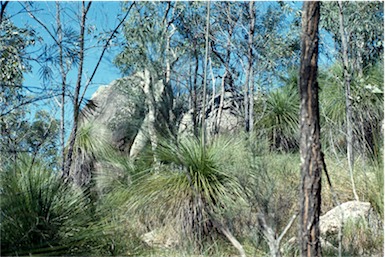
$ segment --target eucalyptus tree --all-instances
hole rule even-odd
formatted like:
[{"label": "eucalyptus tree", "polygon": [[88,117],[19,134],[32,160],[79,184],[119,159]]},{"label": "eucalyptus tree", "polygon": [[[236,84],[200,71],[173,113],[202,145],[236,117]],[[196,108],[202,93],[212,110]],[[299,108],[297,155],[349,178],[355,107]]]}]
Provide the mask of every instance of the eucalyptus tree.
[{"label": "eucalyptus tree", "polygon": [[245,85],[244,96],[245,123],[245,128],[246,132],[253,131],[254,127],[254,83],[253,68],[254,58],[253,45],[253,41],[255,30],[255,20],[256,14],[255,9],[255,5],[254,1],[250,1],[248,5],[248,12],[249,28],[247,36],[248,40],[247,42],[248,44],[247,56],[248,62]]},{"label": "eucalyptus tree", "polygon": [[[203,79],[204,58],[206,23],[205,18],[207,18],[207,7],[205,3],[188,1],[188,2],[183,3],[184,6],[182,15],[178,16],[175,23],[179,33],[181,42],[183,42],[184,53],[181,59],[186,61],[178,64],[182,67],[187,65],[184,69],[189,71],[182,74],[186,82],[185,82],[189,99],[189,105],[188,107],[192,112],[193,131],[196,136],[198,135],[199,113],[202,107],[201,106],[204,78]],[[215,80],[212,66],[212,62],[210,62],[212,77],[212,81]],[[176,73],[181,73],[180,67]],[[216,88],[214,84],[212,88]],[[210,61],[210,55],[208,55]]]},{"label": "eucalyptus tree", "polygon": [[[255,93],[258,86],[259,95],[263,96],[263,93],[272,90],[272,88],[281,86],[286,84],[285,78],[290,71],[294,67],[298,65],[299,57],[299,17],[295,6],[292,6],[288,3],[278,3],[250,2],[242,5],[243,13],[242,18],[239,24],[240,28],[234,41],[238,48],[235,52],[242,67],[241,74],[245,74],[244,87],[245,128],[249,127],[250,132],[254,130],[254,125],[256,124],[255,109],[259,109],[260,106],[255,106],[254,101],[256,97]],[[266,105],[265,100],[262,98],[257,100],[259,105]]]},{"label": "eucalyptus tree", "polygon": [[30,71],[30,66],[27,60],[28,56],[27,47],[34,44],[35,36],[31,30],[20,28],[14,25],[6,11],[9,2],[1,2],[0,37],[0,65],[1,69],[0,76],[0,127],[1,133],[0,140],[1,162],[9,161],[10,157],[15,163],[17,158],[18,152],[25,150],[20,148],[24,137],[19,137],[16,132],[26,127],[26,116],[28,112],[27,105],[35,100],[26,95],[28,91],[22,85],[25,72]]},{"label": "eucalyptus tree", "polygon": [[[178,61],[180,53],[177,51],[181,48],[173,38],[177,36],[178,31],[175,25],[175,21],[181,12],[181,8],[178,2],[164,2],[160,3],[152,2],[139,2],[134,4],[133,11],[124,27],[125,44],[123,50],[115,59],[115,64],[121,69],[122,73],[127,75],[139,72],[145,74],[145,84],[143,88],[146,98],[146,105],[148,113],[142,127],[139,131],[139,137],[145,137],[144,133],[149,133],[150,142],[154,153],[157,145],[159,129],[157,127],[162,126],[168,130],[173,131],[172,124],[172,120],[174,120],[173,105],[174,98],[171,79],[175,63]],[[157,118],[160,115],[163,124],[156,124]],[[162,97],[163,106],[156,99]],[[149,131],[144,132],[145,128]]]},{"label": "eucalyptus tree", "polygon": [[[36,3],[22,3],[24,10],[38,25],[43,33],[49,37],[41,41],[41,48],[37,50],[39,64],[44,86],[51,85],[58,85],[61,97],[60,103],[58,103],[61,108],[61,131],[62,163],[61,168],[63,177],[67,179],[70,175],[74,149],[82,108],[86,105],[91,108],[95,107],[93,103],[86,101],[85,95],[89,87],[93,80],[107,49],[109,49],[111,42],[115,37],[118,30],[128,15],[129,9],[125,14],[116,27],[110,31],[97,35],[92,28],[86,21],[93,2],[82,2],[76,6],[68,3],[56,3],[55,7],[56,13],[52,14],[56,19],[53,27],[49,26],[38,8]],[[99,58],[89,76],[86,80],[85,60],[88,55],[88,51],[95,47],[101,48],[101,52]],[[68,108],[67,101],[70,100],[71,118],[72,127],[69,131],[70,137],[68,141],[68,147],[65,147],[65,136],[67,133],[64,120],[66,116],[65,109]],[[73,87],[68,79],[68,74],[74,71],[77,75]],[[90,45],[88,39],[92,36],[103,38],[95,45]],[[62,10],[70,10],[77,15],[77,19],[72,18],[69,12]]]},{"label": "eucalyptus tree", "polygon": [[[344,19],[342,26],[347,37],[346,42],[348,50],[349,66],[350,72],[355,71],[356,75],[362,76],[365,68],[369,65],[372,65],[382,58],[383,52],[384,25],[382,21],[384,16],[384,7],[382,3],[377,1],[371,2],[342,2],[342,8]],[[339,51],[342,51],[342,41],[339,22],[340,11],[338,2],[330,2],[322,5],[321,12],[322,12],[321,27],[327,31],[332,37]],[[342,52],[336,58],[342,60]]]},{"label": "eucalyptus tree", "polygon": [[[355,123],[359,123],[363,120],[355,116],[353,109],[353,97],[354,91],[352,88],[352,83],[363,79],[365,70],[374,65],[383,58],[383,22],[380,21],[383,19],[383,5],[379,2],[341,2],[337,3],[326,3],[322,9],[323,15],[321,23],[322,27],[332,35],[333,39],[337,46],[339,53],[336,57],[343,64],[344,70],[344,79],[343,86],[345,90],[346,131],[347,151],[350,165],[352,170],[354,163],[354,153],[355,139],[361,137],[355,133],[353,128]],[[360,86],[356,89],[360,90]]]},{"label": "eucalyptus tree", "polygon": [[221,94],[217,117],[214,126],[214,133],[218,135],[222,116],[225,91],[231,91],[235,90],[235,81],[237,80],[237,76],[233,54],[235,47],[233,39],[241,11],[239,3],[223,2],[217,2],[213,9],[213,16],[216,18],[217,22],[212,25],[211,35],[212,41],[211,50],[213,54],[213,58],[215,58],[223,68],[223,71],[220,76],[221,78]]}]

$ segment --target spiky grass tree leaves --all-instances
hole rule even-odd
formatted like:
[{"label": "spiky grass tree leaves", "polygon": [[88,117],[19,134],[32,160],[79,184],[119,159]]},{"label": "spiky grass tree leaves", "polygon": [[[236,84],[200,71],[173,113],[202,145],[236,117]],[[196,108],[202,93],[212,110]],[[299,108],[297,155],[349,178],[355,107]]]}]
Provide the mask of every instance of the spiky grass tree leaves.
[{"label": "spiky grass tree leaves", "polygon": [[108,143],[103,131],[98,129],[94,123],[90,122],[86,122],[79,127],[75,141],[74,148],[74,161],[71,168],[71,176],[74,181],[77,185],[87,187],[92,181],[93,177],[93,173],[95,170],[95,164],[97,159],[102,160],[108,159],[112,155],[114,151],[111,145]]},{"label": "spiky grass tree leaves", "polygon": [[158,148],[158,158],[163,164],[159,170],[145,174],[133,184],[131,197],[129,201],[130,205],[130,211],[144,215],[146,222],[160,225],[167,221],[183,231],[184,236],[197,246],[201,246],[204,241],[217,235],[214,223],[222,219],[221,214],[225,208],[243,198],[239,183],[226,172],[225,163],[221,161],[221,151],[230,145],[230,141],[218,141],[208,144],[205,149],[201,142],[195,138],[185,138],[177,142],[163,141]]},{"label": "spiky grass tree leaves", "polygon": [[[353,113],[353,131],[356,142],[355,146],[356,152],[377,159],[382,140],[381,123],[383,119],[383,93],[381,89],[383,84],[383,64],[380,62],[375,65],[366,67],[362,77],[356,76],[351,85],[351,97]],[[320,116],[322,125],[323,137],[323,142],[327,148],[338,153],[343,153],[346,148],[346,143],[344,131],[344,127],[346,123],[345,102],[345,98],[343,86],[343,70],[340,63],[337,63],[326,71],[322,71],[319,78],[320,88]]]},{"label": "spiky grass tree leaves", "polygon": [[298,142],[299,138],[298,129],[299,98],[297,90],[293,85],[289,84],[268,93],[266,101],[266,106],[265,110],[262,110],[263,116],[259,123],[255,126],[264,130],[269,138],[270,142],[270,148],[273,150],[278,150],[289,151],[294,149],[298,149]]},{"label": "spiky grass tree leaves", "polygon": [[22,157],[18,162],[11,166],[5,168],[1,173],[1,242],[2,254],[16,254],[43,253],[51,255],[70,251],[70,245],[60,246],[64,239],[71,242],[76,239],[81,228],[88,220],[86,217],[87,206],[81,193],[63,185],[58,174],[46,168],[43,163],[36,161],[31,168],[31,157]]}]

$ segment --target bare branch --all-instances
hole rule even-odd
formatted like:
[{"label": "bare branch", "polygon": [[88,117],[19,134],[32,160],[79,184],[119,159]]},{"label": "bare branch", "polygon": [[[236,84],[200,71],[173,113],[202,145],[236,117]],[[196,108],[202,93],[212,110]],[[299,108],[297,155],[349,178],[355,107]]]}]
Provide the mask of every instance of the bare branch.
[{"label": "bare branch", "polygon": [[56,38],[53,34],[43,22],[34,15],[31,11],[28,6],[21,5],[23,6],[23,7],[27,12],[31,18],[32,18],[43,27],[50,36],[54,41],[58,46],[59,44],[59,43]]},{"label": "bare branch", "polygon": [[128,16],[132,8],[135,4],[135,2],[133,2],[127,11],[124,17],[123,18],[111,34],[107,41],[106,42],[103,48],[103,50],[95,67],[92,74],[88,80],[87,81],[84,90],[80,99],[80,101],[81,103],[83,99],[87,90],[93,79],[97,71],[105,53],[111,41],[117,32]]}]

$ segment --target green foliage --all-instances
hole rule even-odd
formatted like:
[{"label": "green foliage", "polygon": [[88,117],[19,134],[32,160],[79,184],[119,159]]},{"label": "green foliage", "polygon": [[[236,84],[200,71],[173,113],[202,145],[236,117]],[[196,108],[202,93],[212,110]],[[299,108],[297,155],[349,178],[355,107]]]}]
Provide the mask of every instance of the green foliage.
[{"label": "green foliage", "polygon": [[60,245],[63,240],[73,240],[77,237],[80,229],[90,220],[86,218],[87,206],[81,193],[62,184],[61,180],[56,173],[44,166],[44,164],[37,161],[32,165],[31,158],[25,157],[20,160],[12,166],[6,167],[1,173],[1,216],[2,220],[1,225],[1,232],[2,238],[1,243],[3,254],[9,254],[46,253],[46,254],[64,251],[69,251]]},{"label": "green foliage", "polygon": [[56,162],[58,142],[59,126],[59,122],[48,114],[48,112],[42,110],[37,112],[36,113],[33,120],[31,121],[19,115],[10,114],[5,117],[0,118],[0,127],[2,134],[0,138],[0,152],[1,150],[0,162],[2,165],[6,165],[16,160],[19,155],[28,154],[31,156],[37,156],[45,161],[49,165],[54,168],[57,167]]},{"label": "green foliage", "polygon": [[[356,72],[353,74],[354,78],[351,82],[351,99],[353,110],[353,130],[356,142],[355,146],[355,150],[374,160],[378,160],[379,154],[379,150],[382,145],[383,138],[381,130],[381,124],[383,117],[383,93],[381,89],[383,82],[383,63],[379,61],[376,65],[367,67],[364,71],[363,77],[359,77]],[[345,131],[346,118],[345,111],[345,100],[343,72],[341,64],[337,63],[332,67],[325,71],[321,71],[319,79],[320,89],[320,111],[323,146],[337,153],[344,152],[346,148]]]},{"label": "green foliage", "polygon": [[[384,17],[384,5],[380,2],[349,2],[343,2],[343,8],[346,33],[349,37],[348,44],[350,55],[352,59],[351,65],[354,66],[354,70],[361,70],[369,65],[374,64],[381,59],[381,55],[383,54],[384,23],[382,21]],[[323,28],[331,34],[339,49],[341,47],[341,39],[339,29],[339,10],[337,2],[322,3],[321,14],[321,28]]]},{"label": "green foliage", "polygon": [[[299,98],[296,86],[296,79],[289,81],[286,86],[268,92],[265,100],[261,99],[258,101],[265,101],[265,108],[261,108],[257,103],[257,109],[256,116],[261,118],[255,125],[257,130],[261,131],[263,133],[269,138],[271,147],[272,150],[291,151],[298,149],[299,135],[299,123],[298,119],[299,115]],[[293,73],[291,79],[295,78]]]},{"label": "green foliage", "polygon": [[[0,24],[0,64],[1,70],[0,75],[1,89],[1,97],[9,101],[11,97],[16,98],[17,96],[12,94],[20,91],[18,87],[21,85],[23,77],[23,72],[28,71],[30,67],[26,61],[26,47],[34,44],[34,36],[33,32],[26,29],[22,29],[15,26],[9,19],[5,18]],[[2,113],[6,110],[0,109],[1,113]]]},{"label": "green foliage", "polygon": [[194,138],[185,138],[178,142],[162,142],[158,149],[158,159],[164,163],[158,170],[145,174],[134,183],[131,189],[131,196],[128,202],[130,207],[130,213],[136,213],[142,216],[148,223],[159,224],[166,222],[181,230],[184,237],[189,239],[195,246],[200,248],[207,239],[216,237],[215,224],[222,217],[218,215],[229,206],[242,199],[239,184],[227,172],[224,163],[219,161],[221,151],[230,145],[229,141],[216,141],[204,148],[200,141]]},{"label": "green foliage", "polygon": [[173,12],[168,12],[169,5],[177,5],[177,3],[172,3],[160,2],[156,3],[150,2],[136,2],[128,21],[125,23],[124,30],[126,44],[122,52],[116,57],[114,62],[121,70],[124,74],[128,74],[145,69],[147,69],[161,77],[162,71],[164,73],[166,61],[171,59],[171,55],[163,51],[168,47],[167,42],[174,32],[172,32],[172,27],[167,23],[169,23],[168,19],[172,19]]}]

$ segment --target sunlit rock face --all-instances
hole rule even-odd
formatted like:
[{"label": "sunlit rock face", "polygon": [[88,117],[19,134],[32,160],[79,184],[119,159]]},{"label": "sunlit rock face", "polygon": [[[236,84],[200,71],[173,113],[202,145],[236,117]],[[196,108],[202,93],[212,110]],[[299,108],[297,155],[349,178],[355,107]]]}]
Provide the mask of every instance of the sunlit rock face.
[{"label": "sunlit rock face", "polygon": [[133,76],[120,79],[113,81],[110,85],[100,87],[93,95],[91,99],[96,106],[90,113],[91,114],[85,116],[84,123],[92,123],[96,130],[97,136],[102,137],[115,148],[121,151],[128,152],[145,116],[146,110],[146,106],[143,104],[144,100],[144,94],[141,87],[142,77],[138,74]]},{"label": "sunlit rock face", "polygon": [[[243,106],[243,95],[233,91],[226,91],[223,95],[223,101],[221,94],[217,94],[214,98],[211,97],[207,104],[205,113],[206,117],[206,128],[207,134],[209,138],[215,135],[220,134],[233,134],[240,131],[244,128],[244,118],[242,114]],[[193,127],[193,110],[191,109],[185,113],[182,117],[179,127],[178,134],[181,136],[192,135],[194,130]],[[198,124],[200,124],[202,117],[201,113],[198,111],[197,117],[198,119]]]}]

